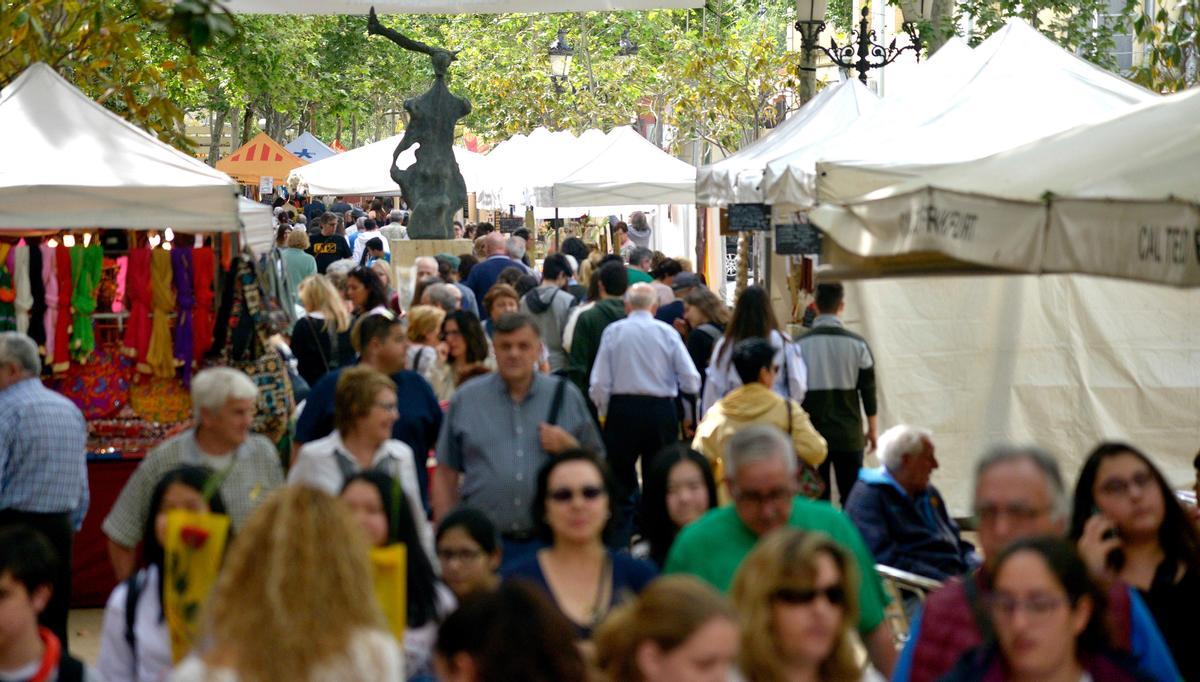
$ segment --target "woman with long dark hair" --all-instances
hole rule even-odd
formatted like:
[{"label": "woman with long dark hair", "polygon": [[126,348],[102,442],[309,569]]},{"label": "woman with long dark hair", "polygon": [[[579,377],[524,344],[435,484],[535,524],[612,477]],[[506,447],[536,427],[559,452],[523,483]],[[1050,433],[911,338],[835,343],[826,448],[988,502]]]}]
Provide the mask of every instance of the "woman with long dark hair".
[{"label": "woman with long dark hair", "polygon": [[491,370],[495,370],[495,360],[488,340],[479,319],[473,314],[467,311],[457,310],[447,314],[441,326],[441,339],[447,346],[446,364],[456,387],[471,367],[482,365]]},{"label": "woman with long dark hair", "polygon": [[706,374],[700,417],[722,397],[743,384],[732,363],[732,348],[738,342],[748,338],[766,338],[777,350],[776,362],[780,367],[773,390],[783,396],[799,402],[803,401],[807,383],[807,369],[799,349],[780,326],[772,309],[768,292],[757,285],[746,288],[738,298],[731,318],[721,339],[715,344]]},{"label": "woman with long dark hair", "polygon": [[348,272],[345,288],[346,297],[352,305],[354,316],[358,318],[375,314],[392,314],[387,306],[388,296],[386,287],[376,273],[368,267],[358,266]]},{"label": "woman with long dark hair", "polygon": [[1108,442],[1099,445],[1090,453],[1081,470],[1075,491],[1070,535],[1096,578],[1104,583],[1117,579],[1139,590],[1163,634],[1184,680],[1200,679],[1200,653],[1194,633],[1196,607],[1200,604],[1200,536],[1162,474],[1144,453],[1128,443]]},{"label": "woman with long dark hair", "polygon": [[717,505],[718,497],[714,475],[706,458],[683,442],[677,442],[666,447],[653,458],[644,473],[641,503],[641,520],[644,537],[648,542],[648,558],[661,568],[665,563],[667,555],[676,536],[683,526],[695,520]]},{"label": "woman with long dark hair", "polygon": [[372,469],[359,472],[348,478],[341,492],[341,498],[364,533],[370,546],[378,548],[400,543],[405,546],[406,583],[405,602],[407,613],[403,645],[408,679],[426,679],[433,671],[432,657],[437,628],[441,620],[455,609],[456,603],[453,593],[438,580],[431,560],[424,551],[417,525],[426,521],[414,519],[411,508],[399,484],[384,472]]}]

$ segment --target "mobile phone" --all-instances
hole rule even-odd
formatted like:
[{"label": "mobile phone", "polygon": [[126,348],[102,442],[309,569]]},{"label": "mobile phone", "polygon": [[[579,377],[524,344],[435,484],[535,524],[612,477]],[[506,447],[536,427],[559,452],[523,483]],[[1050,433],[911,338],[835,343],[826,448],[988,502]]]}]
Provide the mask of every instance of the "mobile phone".
[{"label": "mobile phone", "polygon": [[[1106,558],[1106,562],[1110,568],[1118,571],[1124,562],[1123,551],[1118,547],[1110,551]],[[1116,538],[1119,539],[1120,535],[1119,529],[1114,526],[1103,533],[1102,539],[1107,540]],[[1102,515],[1102,512],[1097,507],[1093,506],[1093,515]]]},{"label": "mobile phone", "polygon": [[[1102,534],[1102,540],[1107,540],[1120,537],[1119,531],[1114,525]],[[1091,512],[1095,516],[1103,516],[1102,512],[1094,505]]]}]

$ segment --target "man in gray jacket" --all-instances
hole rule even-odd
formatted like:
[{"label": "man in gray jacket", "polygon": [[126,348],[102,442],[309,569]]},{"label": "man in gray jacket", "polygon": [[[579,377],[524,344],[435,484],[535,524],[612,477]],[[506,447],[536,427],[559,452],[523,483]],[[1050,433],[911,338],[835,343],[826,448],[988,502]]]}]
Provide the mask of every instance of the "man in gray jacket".
[{"label": "man in gray jacket", "polygon": [[531,315],[540,331],[543,343],[547,350],[551,372],[559,372],[566,369],[567,357],[562,345],[563,332],[570,309],[577,304],[577,300],[565,288],[572,272],[570,264],[565,256],[559,253],[549,254],[543,264],[543,281],[542,285],[528,292],[523,298],[520,304],[521,311]]}]

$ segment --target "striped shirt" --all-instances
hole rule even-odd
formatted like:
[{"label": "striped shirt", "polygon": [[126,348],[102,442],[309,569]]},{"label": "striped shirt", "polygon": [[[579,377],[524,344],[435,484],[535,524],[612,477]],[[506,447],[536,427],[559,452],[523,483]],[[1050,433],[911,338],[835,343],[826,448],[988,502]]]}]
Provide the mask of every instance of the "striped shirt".
[{"label": "striped shirt", "polygon": [[36,377],[17,381],[0,392],[0,509],[37,513],[71,513],[76,530],[81,526],[89,504],[89,493],[86,458],[87,427],[80,410],[67,398],[47,388]]}]

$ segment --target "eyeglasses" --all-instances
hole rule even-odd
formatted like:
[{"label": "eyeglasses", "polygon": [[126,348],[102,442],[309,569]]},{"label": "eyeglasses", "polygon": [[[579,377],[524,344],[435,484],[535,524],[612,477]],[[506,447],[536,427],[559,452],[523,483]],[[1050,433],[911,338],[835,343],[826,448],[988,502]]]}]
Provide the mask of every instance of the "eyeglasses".
[{"label": "eyeglasses", "polygon": [[1049,511],[1050,507],[1037,507],[1018,504],[1005,506],[997,505],[986,505],[975,508],[975,517],[980,524],[992,525],[1002,517],[1006,517],[1017,522],[1030,522],[1037,519]]},{"label": "eyeglasses", "polygon": [[376,402],[372,404],[376,408],[389,412],[398,411],[398,404],[395,402]]},{"label": "eyeglasses", "polygon": [[995,619],[1012,619],[1018,610],[1023,610],[1032,618],[1044,618],[1056,610],[1068,604],[1067,597],[1044,594],[1036,594],[1026,599],[1020,599],[1014,596],[1005,594],[995,594],[990,597],[989,605]]},{"label": "eyeglasses", "polygon": [[1140,471],[1128,479],[1113,478],[1105,480],[1099,487],[1101,493],[1108,496],[1125,496],[1131,493],[1135,487],[1139,490],[1144,490],[1153,484],[1155,481],[1153,474],[1148,471]]},{"label": "eyeglasses", "polygon": [[437,556],[442,563],[461,562],[470,562],[475,560],[484,554],[483,550],[467,549],[454,550],[448,549],[438,549]]},{"label": "eyeglasses", "polygon": [[451,336],[460,337],[462,336],[462,332],[458,330],[447,330],[442,332],[439,336],[440,340],[445,340]]},{"label": "eyeglasses", "polygon": [[779,503],[790,500],[794,494],[792,488],[780,488],[766,492],[746,491],[736,490],[734,497],[737,503],[744,504],[761,506],[766,504]]},{"label": "eyeglasses", "polygon": [[579,489],[559,488],[553,490],[548,493],[548,498],[556,502],[563,503],[571,502],[578,495],[584,499],[590,501],[598,498],[605,494],[605,490],[601,487],[597,486],[585,486]]},{"label": "eyeglasses", "polygon": [[823,597],[829,603],[834,606],[843,606],[846,601],[846,595],[844,589],[840,586],[835,585],[821,589],[808,589],[804,590],[788,588],[781,588],[774,591],[771,596],[771,600],[793,606],[806,605],[810,604],[819,597]]}]

